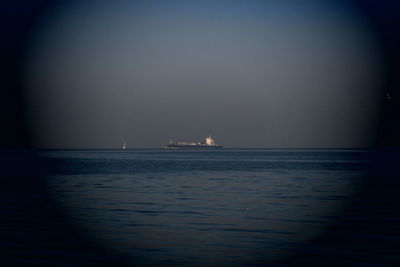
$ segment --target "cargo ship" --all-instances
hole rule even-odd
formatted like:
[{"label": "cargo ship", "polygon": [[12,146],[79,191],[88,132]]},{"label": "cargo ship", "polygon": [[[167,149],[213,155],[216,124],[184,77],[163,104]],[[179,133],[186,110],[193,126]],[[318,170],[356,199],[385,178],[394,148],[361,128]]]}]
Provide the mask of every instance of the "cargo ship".
[{"label": "cargo ship", "polygon": [[171,139],[170,142],[165,148],[168,149],[215,149],[221,149],[224,147],[223,146],[216,144],[214,140],[211,136],[209,136],[205,138],[205,142],[204,143],[198,142],[173,142]]}]

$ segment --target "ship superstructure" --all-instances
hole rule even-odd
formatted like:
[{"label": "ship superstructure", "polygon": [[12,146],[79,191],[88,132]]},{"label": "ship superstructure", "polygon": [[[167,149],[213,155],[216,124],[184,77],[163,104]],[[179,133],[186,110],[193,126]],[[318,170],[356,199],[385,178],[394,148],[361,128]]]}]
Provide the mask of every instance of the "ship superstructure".
[{"label": "ship superstructure", "polygon": [[175,141],[170,140],[170,143],[164,148],[171,149],[219,149],[223,148],[223,146],[216,144],[214,140],[211,136],[209,136],[205,138],[205,142],[201,143],[202,142],[185,142],[179,141],[173,142]]}]

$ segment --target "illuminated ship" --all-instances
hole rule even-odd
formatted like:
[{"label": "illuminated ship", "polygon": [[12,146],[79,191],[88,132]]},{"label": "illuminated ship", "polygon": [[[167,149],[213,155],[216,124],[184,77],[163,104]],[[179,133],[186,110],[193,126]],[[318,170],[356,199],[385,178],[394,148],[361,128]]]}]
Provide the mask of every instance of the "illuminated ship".
[{"label": "illuminated ship", "polygon": [[165,148],[170,149],[221,149],[224,147],[223,146],[216,144],[214,140],[211,136],[205,138],[205,142],[204,143],[198,142],[173,142],[171,139],[170,142]]}]

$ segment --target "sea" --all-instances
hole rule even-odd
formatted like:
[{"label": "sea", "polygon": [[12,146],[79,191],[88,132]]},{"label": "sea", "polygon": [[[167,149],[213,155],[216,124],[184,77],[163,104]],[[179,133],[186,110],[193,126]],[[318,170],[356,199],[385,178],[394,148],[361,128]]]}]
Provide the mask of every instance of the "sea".
[{"label": "sea", "polygon": [[51,194],[57,199],[75,223],[98,244],[126,257],[137,263],[149,265],[180,264],[224,264],[228,265],[255,264],[278,260],[283,257],[287,257],[305,242],[317,236],[335,218],[360,184],[364,173],[367,156],[365,151],[355,150],[232,150],[204,151],[164,150],[85,150],[47,151],[41,155],[53,161],[55,166],[54,173],[48,177]]},{"label": "sea", "polygon": [[[397,180],[379,176],[380,182],[386,182],[388,194],[384,193],[373,178],[383,172],[375,158],[382,158],[369,150],[353,149],[233,149],[211,150],[126,149],[122,150],[42,150],[35,153],[47,170],[42,179],[47,195],[41,203],[55,203],[51,208],[62,212],[62,218],[79,234],[79,238],[71,238],[70,234],[54,234],[67,226],[54,226],[55,216],[52,211],[43,217],[44,209],[29,208],[37,219],[35,234],[22,236],[43,249],[38,251],[26,247],[23,253],[8,255],[8,262],[14,263],[24,257],[29,264],[68,262],[72,264],[105,263],[94,252],[87,256],[83,247],[74,250],[75,243],[90,239],[90,246],[95,247],[119,260],[114,263],[139,266],[228,266],[303,265],[319,264],[324,265],[361,264],[395,264],[400,262],[397,251],[400,238],[400,215],[395,213]],[[35,194],[29,203],[41,200],[44,194]],[[52,244],[58,244],[68,239],[68,245],[55,248]],[[13,224],[13,235],[20,231]],[[43,241],[52,236],[52,243]]]}]

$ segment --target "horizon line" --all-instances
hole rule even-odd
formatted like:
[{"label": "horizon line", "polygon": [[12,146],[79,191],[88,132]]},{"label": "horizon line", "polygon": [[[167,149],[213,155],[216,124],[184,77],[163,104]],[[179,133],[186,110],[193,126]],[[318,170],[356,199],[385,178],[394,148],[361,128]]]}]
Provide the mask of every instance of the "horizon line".
[{"label": "horizon line", "polygon": [[[380,148],[378,147],[371,146],[369,147],[224,147],[215,151],[228,150],[242,150],[246,149],[251,150],[251,149],[258,150],[348,150],[355,149],[353,150],[373,149]],[[123,149],[119,147],[33,147],[29,148],[13,148],[18,150],[22,149],[31,150],[142,150],[140,149],[147,150],[153,150],[157,149],[162,150],[171,150],[164,147],[132,147]],[[184,150],[193,150],[200,151],[197,149],[181,149]],[[201,152],[205,150],[200,150]]]}]

